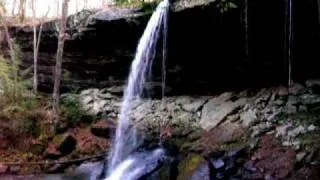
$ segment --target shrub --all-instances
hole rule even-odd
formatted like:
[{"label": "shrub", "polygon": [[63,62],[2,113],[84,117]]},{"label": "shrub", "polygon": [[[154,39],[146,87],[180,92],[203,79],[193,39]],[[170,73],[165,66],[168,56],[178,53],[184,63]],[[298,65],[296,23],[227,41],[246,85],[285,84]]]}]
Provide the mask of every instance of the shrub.
[{"label": "shrub", "polygon": [[61,98],[61,116],[67,119],[69,124],[71,125],[75,125],[85,117],[85,113],[83,109],[79,100],[79,96],[77,94],[73,93],[68,93],[70,94],[63,95]]}]

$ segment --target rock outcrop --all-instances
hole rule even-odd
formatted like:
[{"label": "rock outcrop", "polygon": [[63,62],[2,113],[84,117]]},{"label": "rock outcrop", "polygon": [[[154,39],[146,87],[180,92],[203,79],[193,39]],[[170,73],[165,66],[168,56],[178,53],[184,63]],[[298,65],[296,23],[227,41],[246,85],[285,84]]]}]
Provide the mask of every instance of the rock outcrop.
[{"label": "rock outcrop", "polygon": [[[177,94],[194,93],[201,94],[224,90],[233,90],[237,88],[247,88],[253,86],[266,86],[286,81],[287,75],[283,68],[285,64],[284,51],[284,34],[283,25],[284,14],[283,3],[275,0],[259,3],[249,2],[250,11],[249,57],[245,57],[244,27],[240,20],[242,4],[238,4],[236,8],[222,14],[217,6],[217,2],[213,0],[196,0],[184,1],[180,0],[173,4],[169,17],[168,35],[167,84],[173,91],[166,93]],[[91,11],[85,10],[69,17],[68,26],[68,37],[66,41],[63,65],[63,74],[62,91],[73,89],[74,90],[90,88],[103,88],[125,84],[131,62],[134,56],[137,44],[150,17],[152,11],[144,9],[126,9],[113,7],[105,10]],[[293,79],[301,81],[306,79],[319,77],[318,71],[313,60],[320,56],[317,50],[319,46],[317,27],[318,21],[303,21],[299,19],[312,19],[317,16],[313,3],[304,1],[299,3],[296,7],[306,13],[296,15],[294,34],[296,48],[293,54]],[[53,79],[53,69],[57,44],[58,20],[45,22],[39,56],[39,81],[41,90],[51,92]],[[26,68],[32,66],[33,62],[32,45],[33,41],[32,26],[17,26],[10,29],[12,36],[16,38],[24,54],[22,67]],[[160,60],[162,50],[160,46],[154,65],[154,81],[159,82],[161,65]],[[275,7],[276,9],[271,15],[267,10]]]}]

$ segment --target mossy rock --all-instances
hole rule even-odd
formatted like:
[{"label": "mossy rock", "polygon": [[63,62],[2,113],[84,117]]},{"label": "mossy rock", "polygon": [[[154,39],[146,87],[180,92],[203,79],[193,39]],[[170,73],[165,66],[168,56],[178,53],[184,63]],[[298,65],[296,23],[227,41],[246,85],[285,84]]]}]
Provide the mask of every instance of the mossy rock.
[{"label": "mossy rock", "polygon": [[180,163],[178,167],[179,171],[179,174],[177,180],[184,180],[188,179],[198,171],[203,165],[207,165],[208,162],[204,159],[201,155],[192,153],[193,154],[190,154]]},{"label": "mossy rock", "polygon": [[29,150],[32,154],[36,155],[40,155],[45,151],[46,147],[46,145],[42,144],[35,144],[31,145],[31,146]]}]

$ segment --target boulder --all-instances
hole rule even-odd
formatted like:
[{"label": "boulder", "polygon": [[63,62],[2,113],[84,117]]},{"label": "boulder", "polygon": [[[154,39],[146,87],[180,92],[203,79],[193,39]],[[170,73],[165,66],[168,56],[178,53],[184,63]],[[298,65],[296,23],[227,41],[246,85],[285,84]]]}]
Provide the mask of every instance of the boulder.
[{"label": "boulder", "polygon": [[0,165],[0,175],[6,173],[8,171],[9,167],[5,165],[1,164]]},{"label": "boulder", "polygon": [[316,79],[312,80],[307,80],[306,83],[306,87],[312,90],[313,93],[319,94],[320,92],[320,81],[319,79]]},{"label": "boulder", "polygon": [[76,139],[68,133],[63,133],[65,134],[56,135],[53,139],[53,143],[56,148],[64,155],[71,153],[75,148],[77,143]]},{"label": "boulder", "polygon": [[241,98],[235,101],[234,102],[229,100],[232,96],[232,93],[225,93],[217,97],[210,100],[209,101],[209,102],[205,104],[202,110],[202,116],[200,122],[201,127],[206,130],[209,130],[215,127],[220,124],[225,120],[227,116],[233,113],[233,112],[241,107],[246,104],[247,100],[246,98]]},{"label": "boulder", "polygon": [[201,179],[206,180],[210,180],[210,175],[209,164],[201,155],[197,154],[190,154],[178,165],[179,173],[177,180],[182,180],[189,179],[194,180]]}]

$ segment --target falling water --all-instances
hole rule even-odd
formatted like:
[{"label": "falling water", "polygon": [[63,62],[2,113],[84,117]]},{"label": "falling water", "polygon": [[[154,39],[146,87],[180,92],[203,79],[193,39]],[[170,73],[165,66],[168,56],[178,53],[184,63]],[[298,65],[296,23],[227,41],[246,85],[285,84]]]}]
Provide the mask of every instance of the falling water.
[{"label": "falling water", "polygon": [[[138,45],[135,57],[132,63],[127,86],[124,93],[124,96],[120,113],[120,119],[118,124],[111,154],[111,158],[108,169],[109,179],[116,180],[120,179],[127,170],[134,165],[139,167],[130,171],[132,176],[134,176],[134,172],[138,174],[144,169],[143,162],[142,160],[138,165],[136,162],[138,158],[131,157],[130,154],[137,146],[140,139],[136,134],[136,129],[129,116],[132,110],[132,100],[135,98],[140,96],[142,92],[146,82],[151,74],[151,66],[156,53],[156,46],[161,30],[161,25],[165,24],[169,7],[169,0],[165,0],[159,4],[156,10],[151,17],[143,34]],[[161,156],[160,150],[156,150],[150,154],[150,158],[156,159]],[[129,175],[126,175],[126,180],[130,180]],[[164,31],[166,31],[166,26],[164,26]]]},{"label": "falling water", "polygon": [[291,54],[292,38],[292,0],[289,0],[289,30],[288,47],[288,61],[289,65],[288,70],[288,85],[290,88],[291,84],[291,80],[292,81],[291,77],[292,71],[292,59]]},{"label": "falling water", "polygon": [[245,37],[245,55],[248,61],[249,55],[249,34],[248,29],[249,31],[248,22],[248,0],[245,0],[244,3],[244,21]]},{"label": "falling water", "polygon": [[291,80],[292,68],[292,0],[286,0],[285,9],[285,47],[285,55],[288,65],[287,63],[288,83],[289,88],[291,86],[292,78]]}]

